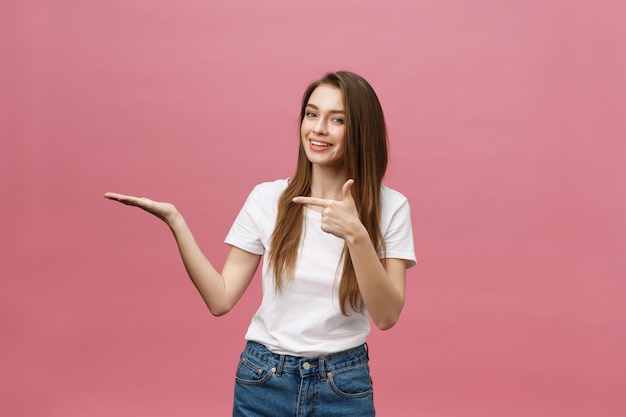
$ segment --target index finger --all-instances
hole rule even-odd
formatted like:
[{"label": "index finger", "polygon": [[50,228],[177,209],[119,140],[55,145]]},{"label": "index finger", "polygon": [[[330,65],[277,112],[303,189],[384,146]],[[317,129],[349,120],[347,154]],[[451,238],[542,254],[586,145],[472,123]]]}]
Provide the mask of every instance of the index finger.
[{"label": "index finger", "polygon": [[324,199],[312,197],[307,197],[301,196],[299,197],[295,197],[291,200],[295,203],[300,204],[306,204],[310,205],[319,206],[325,208],[329,206],[333,203],[333,200]]}]

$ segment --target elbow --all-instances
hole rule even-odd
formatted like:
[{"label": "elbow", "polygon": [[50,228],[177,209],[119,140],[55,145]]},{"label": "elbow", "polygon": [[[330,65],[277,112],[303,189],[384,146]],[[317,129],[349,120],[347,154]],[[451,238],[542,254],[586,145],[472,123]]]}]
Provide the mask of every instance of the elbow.
[{"label": "elbow", "polygon": [[232,308],[232,306],[226,305],[225,304],[219,305],[209,305],[207,302],[207,306],[211,314],[216,317],[220,317],[228,313]]},{"label": "elbow", "polygon": [[374,323],[379,330],[385,331],[390,329],[395,326],[398,321],[399,317],[400,316],[395,316],[393,317],[389,317],[382,319],[379,320],[375,320]]},{"label": "elbow", "polygon": [[230,311],[228,310],[210,309],[209,309],[211,313],[214,317],[220,317],[224,315]]},{"label": "elbow", "polygon": [[378,329],[385,331],[391,329],[396,323],[396,321],[380,321],[382,322],[377,322],[375,323]]},{"label": "elbow", "polygon": [[390,307],[385,309],[378,314],[372,317],[370,310],[370,315],[374,324],[378,329],[383,331],[388,330],[395,326],[399,320],[402,311],[403,303],[396,307]]}]

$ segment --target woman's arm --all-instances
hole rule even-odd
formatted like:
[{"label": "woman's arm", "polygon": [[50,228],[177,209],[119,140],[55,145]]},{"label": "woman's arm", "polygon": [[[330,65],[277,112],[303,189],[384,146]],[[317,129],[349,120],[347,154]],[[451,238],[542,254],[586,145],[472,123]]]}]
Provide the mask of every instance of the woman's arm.
[{"label": "woman's arm", "polygon": [[322,214],[322,230],[344,239],[349,251],[355,271],[361,297],[373,321],[378,328],[385,330],[393,327],[398,320],[404,304],[405,294],[406,268],[406,261],[401,259],[386,259],[385,267],[381,262],[365,227],[360,221],[356,207],[350,191],[354,180],[348,180],[343,187],[343,200],[339,201],[307,197],[296,197],[293,201],[300,204],[308,204],[323,207]]},{"label": "woman's arm", "polygon": [[364,303],[375,325],[382,330],[387,330],[394,326],[398,320],[404,304],[406,275],[406,261],[402,259],[386,258],[384,267],[381,262],[364,227],[362,232],[358,232],[358,225],[354,232],[344,238],[348,248],[355,271],[360,293]]},{"label": "woman's arm", "polygon": [[216,270],[204,255],[197,244],[191,231],[184,219],[175,206],[169,203],[158,202],[145,198],[141,198],[106,192],[105,197],[125,204],[138,207],[162,220],[168,225],[176,240],[181,258],[189,276],[213,315],[219,316],[229,312],[243,294],[251,281],[257,269],[260,259],[260,255],[250,253],[236,247],[231,247],[221,273]]}]

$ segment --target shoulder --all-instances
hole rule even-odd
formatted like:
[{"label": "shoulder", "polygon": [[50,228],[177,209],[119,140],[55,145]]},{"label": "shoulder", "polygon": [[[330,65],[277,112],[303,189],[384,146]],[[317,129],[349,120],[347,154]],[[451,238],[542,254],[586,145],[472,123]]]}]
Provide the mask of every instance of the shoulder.
[{"label": "shoulder", "polygon": [[381,188],[381,203],[383,207],[387,206],[394,207],[394,208],[399,206],[408,205],[408,198],[398,191],[397,191],[384,185]]},{"label": "shoulder", "polygon": [[248,206],[265,205],[269,203],[277,201],[288,185],[288,179],[279,179],[274,181],[264,182],[255,185],[251,192],[249,193],[246,204]]},{"label": "shoulder", "polygon": [[385,223],[398,221],[402,223],[411,217],[411,209],[407,197],[400,192],[383,185],[381,189],[380,199],[381,203],[381,219],[384,225]]},{"label": "shoulder", "polygon": [[271,198],[280,196],[286,188],[288,184],[288,179],[279,179],[272,181],[259,183],[252,190],[251,194],[255,195],[260,198]]}]

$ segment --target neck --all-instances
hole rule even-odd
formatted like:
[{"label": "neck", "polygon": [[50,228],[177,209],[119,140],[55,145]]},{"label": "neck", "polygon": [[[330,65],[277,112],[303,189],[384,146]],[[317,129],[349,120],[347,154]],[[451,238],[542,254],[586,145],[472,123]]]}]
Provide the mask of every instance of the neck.
[{"label": "neck", "polygon": [[338,200],[343,200],[342,188],[348,178],[343,167],[324,167],[315,165],[312,167],[311,194],[312,197]]}]

